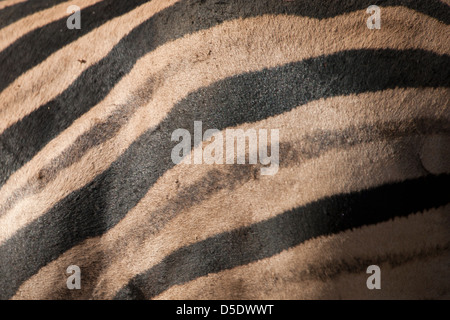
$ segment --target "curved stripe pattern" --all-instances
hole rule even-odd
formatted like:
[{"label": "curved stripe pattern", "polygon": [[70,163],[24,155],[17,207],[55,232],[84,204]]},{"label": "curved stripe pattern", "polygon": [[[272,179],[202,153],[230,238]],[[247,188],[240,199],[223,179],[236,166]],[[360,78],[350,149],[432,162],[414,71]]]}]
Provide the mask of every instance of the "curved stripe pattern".
[{"label": "curved stripe pattern", "polygon": [[[352,1],[331,5],[311,0],[306,3],[296,1],[289,5],[276,0],[256,4],[248,1],[236,0],[227,5],[239,7],[239,11],[217,17],[217,8],[223,4],[211,1],[203,2],[186,0],[179,2],[157,14],[142,24],[121,41],[104,59],[87,70],[63,93],[3,132],[0,138],[3,142],[0,146],[0,153],[6,155],[0,161],[0,186],[4,184],[8,177],[32,157],[53,138],[101,100],[123,76],[129,72],[138,58],[162,44],[187,34],[212,27],[226,20],[251,17],[266,14],[287,14],[307,16],[322,19],[366,8],[373,3],[365,0],[356,2]],[[7,75],[0,80],[0,92],[17,77],[25,71],[47,58],[51,53],[115,16],[128,12],[145,1],[141,0],[128,1],[118,6],[114,3],[114,10],[108,10],[112,5],[109,0],[105,0],[82,10],[83,17],[83,28],[68,34],[59,32],[65,25],[65,19],[61,19],[28,34],[0,53],[0,65]],[[450,19],[446,13],[450,10],[442,2],[431,0],[420,2],[412,0],[385,1],[385,5],[403,5],[429,15],[449,25]],[[26,130],[28,134],[26,144],[21,134]],[[69,113],[69,106],[65,105],[65,101],[71,101]],[[41,43],[47,43],[45,48],[41,49]],[[173,28],[163,28],[167,25],[174,26]],[[35,44],[34,49],[30,49],[30,44]],[[122,61],[117,61],[116,56],[120,56]],[[85,92],[81,97],[76,92]],[[100,92],[95,88],[102,87]],[[29,55],[30,51],[36,54]]]},{"label": "curved stripe pattern", "polygon": [[284,213],[266,221],[261,222],[248,227],[234,230],[182,248],[169,255],[159,264],[142,274],[138,275],[130,281],[128,285],[118,292],[115,299],[149,299],[161,293],[173,285],[181,284],[202,276],[253,262],[276,254],[315,237],[336,233],[370,224],[374,224],[420,211],[441,206],[450,202],[450,195],[444,189],[450,185],[450,175],[442,175],[407,181],[402,183],[387,185],[381,187],[352,194],[336,195]]},{"label": "curved stripe pattern", "polygon": [[[74,29],[69,32],[62,32],[62,30],[67,29],[66,24],[67,18],[65,17],[28,33],[0,52],[0,64],[5,72],[5,75],[0,82],[0,91],[2,91],[16,78],[29,69],[37,65],[57,50],[70,43],[111,19],[130,11],[139,5],[145,2],[145,0],[132,0],[124,2],[117,2],[110,0],[105,0],[81,10],[83,17],[83,27],[80,29]],[[46,46],[42,47],[42,43],[46,43]],[[114,6],[114,10],[110,9]]]},{"label": "curved stripe pattern", "polygon": [[[193,121],[203,120],[203,129],[216,128],[220,130],[261,121],[284,114],[316,100],[394,90],[450,87],[450,55],[419,49],[380,49],[348,49],[256,71],[236,74],[195,90],[174,105],[162,121],[144,132],[104,171],[78,190],[73,191],[42,215],[15,231],[12,236],[0,243],[0,299],[11,299],[31,278],[71,249],[96,237],[101,238],[116,227],[145,197],[151,188],[175,167],[171,159],[171,152],[176,143],[171,141],[172,132],[181,127],[193,132]],[[121,299],[153,299],[172,287],[182,285],[212,273],[218,273],[276,256],[315,238],[338,234],[436,208],[441,208],[450,203],[450,176],[446,165],[436,164],[444,171],[431,173],[420,159],[423,175],[412,179],[405,172],[401,181],[391,181],[365,189],[318,198],[308,203],[247,225],[211,235],[204,239],[175,248],[157,263],[148,263],[146,270],[121,281],[125,284],[118,292],[108,292],[105,296]],[[159,12],[131,31],[102,59],[88,68],[62,93],[7,128],[0,135],[0,189],[15,172],[36,156],[39,151],[105,98],[124,76],[129,74],[140,58],[159,47],[193,33],[211,28],[229,20],[271,14],[304,16],[322,19],[346,14],[376,4],[382,6],[402,5],[437,19],[448,29],[450,8],[441,1],[387,0],[383,1],[349,0],[334,5],[310,0],[289,2],[270,0],[258,2],[235,0],[227,2],[181,0]],[[435,117],[418,116],[402,121],[391,121],[387,118],[375,124],[348,127],[339,131],[315,130],[315,135],[304,137],[302,148],[295,148],[304,157],[316,158],[335,148],[339,152],[356,145],[364,146],[379,140],[395,141],[406,149],[416,139],[428,139],[432,145],[423,145],[439,155],[433,163],[445,158],[449,144],[450,126],[448,106],[432,106],[436,108]],[[0,92],[5,89],[21,74],[37,66],[55,52],[115,17],[125,14],[146,1],[136,0],[118,4],[108,0],[104,0],[82,10],[83,29],[59,33],[65,26],[65,18],[50,23],[26,34],[0,52],[0,65],[5,76],[0,79]],[[74,156],[71,162],[56,164],[61,168],[67,168],[89,149],[99,146],[118,132],[127,120],[113,114],[92,130],[80,135],[73,143]],[[33,7],[20,2],[0,10],[0,29],[24,17],[57,4],[59,1],[36,1]],[[448,251],[448,242],[435,247],[427,256],[440,256]],[[10,202],[0,204],[0,210],[14,210],[15,201],[20,199],[20,192]],[[291,156],[281,167],[298,166],[298,155]],[[102,282],[89,288],[101,298]],[[166,211],[180,211],[181,206],[173,206],[168,199]],[[135,113],[139,106],[131,101],[126,112]],[[226,179],[232,183],[245,178],[232,174]],[[186,205],[195,188],[185,188]],[[207,198],[193,197],[190,206]],[[282,150],[292,150],[288,143],[282,142]],[[146,90],[151,93],[154,85],[150,81]],[[15,12],[24,5],[23,13]],[[154,228],[165,228],[163,223]],[[191,148],[200,147],[191,142]],[[63,298],[71,293],[61,293]],[[6,229],[15,226],[0,226]]]},{"label": "curved stripe pattern", "polygon": [[[227,225],[227,231],[240,226],[238,221],[225,217],[232,211],[234,216],[241,216],[240,211],[259,203],[271,203],[273,213],[282,212],[288,208],[310,202],[318,198],[341,192],[349,192],[398,180],[416,178],[426,173],[420,166],[418,158],[405,161],[401,168],[386,151],[390,149],[397,150],[399,145],[410,149],[409,154],[415,156],[421,153],[420,148],[415,147],[422,137],[444,136],[448,134],[449,117],[439,121],[433,111],[428,117],[420,112],[426,105],[428,111],[441,104],[434,102],[433,95],[414,107],[421,116],[408,112],[402,115],[386,112],[409,96],[412,101],[421,96],[410,96],[414,89],[405,90],[405,95],[383,92],[363,94],[357,97],[348,96],[314,102],[276,117],[266,119],[259,123],[246,124],[237,128],[276,128],[285,125],[280,143],[280,171],[269,180],[262,179],[254,180],[258,175],[258,167],[236,165],[218,170],[207,165],[185,166],[177,166],[165,173],[151,188],[142,200],[112,229],[103,236],[90,239],[72,248],[42,269],[22,286],[17,295],[28,300],[39,285],[41,292],[50,292],[46,298],[58,297],[59,292],[66,291],[64,278],[59,279],[55,284],[49,285],[48,281],[64,266],[72,263],[74,259],[88,271],[83,274],[91,279],[108,278],[106,292],[116,292],[121,284],[110,280],[118,278],[109,271],[122,270],[124,265],[134,265],[134,272],[138,272],[137,260],[148,265],[164,253],[160,250],[155,254],[156,243],[155,237],[163,241],[166,252],[170,253],[170,248],[179,242],[174,239],[166,239],[173,233],[169,231],[181,225],[190,230],[186,222],[189,216],[195,222],[201,215],[202,231],[206,226]],[[237,207],[226,198],[219,196],[224,192],[235,194],[253,194],[251,199],[241,198]],[[85,286],[80,298],[88,298],[94,295],[99,298],[110,298],[110,295],[100,296],[90,288]],[[296,132],[296,128],[305,128],[314,123],[318,127],[330,129]],[[303,191],[299,194],[283,189],[288,181],[294,190],[300,185]],[[377,176],[369,181],[353,181],[352,177]],[[262,208],[258,213],[259,220],[272,216]],[[185,245],[192,236],[182,236],[179,230],[175,232]],[[208,211],[225,220],[218,224],[209,216]],[[123,261],[123,252],[127,250],[134,255],[128,257],[129,262]],[[342,169],[338,173],[329,169],[330,159],[334,166]],[[443,168],[429,168],[433,173],[446,172]],[[327,181],[327,171],[335,177],[334,182]],[[378,170],[371,165],[370,160],[376,158]],[[344,116],[350,111],[357,116],[351,119]],[[382,112],[389,122],[384,123],[378,112]],[[133,239],[145,239],[150,247],[144,246],[142,242]],[[387,105],[381,103],[387,96],[391,97]],[[166,187],[170,189],[161,194],[156,191]],[[285,120],[294,118],[299,120],[293,124]],[[120,240],[121,235],[127,235],[126,243]],[[423,90],[436,95],[437,90]],[[333,107],[341,112],[333,115]],[[162,198],[166,200],[162,205],[157,200]],[[409,169],[411,165],[418,168],[413,171]],[[317,111],[322,116],[317,119]],[[190,182],[185,186],[184,179]],[[183,222],[173,221],[182,218]],[[389,173],[390,168],[397,171]],[[356,161],[357,165],[348,166]],[[410,158],[403,152],[404,158]],[[124,281],[123,273],[120,282]]]},{"label": "curved stripe pattern", "polygon": [[3,8],[0,12],[0,29],[5,27],[27,16],[32,14],[46,9],[56,5],[67,0],[34,0],[32,1],[20,2],[10,6]]},{"label": "curved stripe pattern", "polygon": [[[450,247],[441,237],[438,241],[432,237],[423,238],[424,224],[428,227],[439,225],[439,217],[445,217],[449,209],[448,205],[439,208],[373,225],[367,226],[313,239],[268,258],[216,273],[212,273],[189,282],[173,286],[153,299],[186,299],[190,300],[201,299],[273,299],[274,297],[284,299],[311,299],[311,292],[321,288],[318,299],[335,299],[337,290],[341,299],[409,299],[411,292],[422,291],[417,297],[422,296],[429,299],[440,295],[437,288],[427,278],[427,273],[443,274],[447,272],[445,257]],[[367,265],[379,265],[383,273],[382,291],[376,290],[368,291],[364,285],[367,279],[366,273]],[[417,252],[418,242],[425,240],[429,243]],[[332,244],[336,242],[340,244],[337,252],[333,249]],[[322,248],[312,254],[307,248]],[[385,237],[387,229],[390,235]],[[372,252],[379,252],[375,257]],[[429,292],[424,295],[423,290]]]},{"label": "curved stripe pattern", "polygon": [[[73,42],[57,51],[40,64],[24,73],[0,94],[0,98],[4,103],[0,110],[0,117],[7,121],[0,122],[0,135],[7,128],[43,105],[54,99],[63,92],[86,70],[106,56],[119,42],[125,36],[135,28],[158,12],[180,0],[170,0],[162,2],[147,2],[127,13],[110,20]],[[35,28],[28,22],[34,17],[36,25],[49,23],[61,18],[66,11],[61,12],[61,8],[76,1],[72,0],[72,2],[63,4],[19,21],[13,25],[20,29],[23,34]],[[4,43],[14,35],[8,34],[10,27],[1,30]],[[102,0],[84,0],[82,9]],[[102,39],[100,46],[92,46],[92,43],[96,43],[98,39]],[[45,87],[41,82],[42,77],[47,79]],[[35,91],[38,86],[40,91]],[[20,109],[15,107],[21,105]],[[28,27],[24,28],[22,24]]]}]

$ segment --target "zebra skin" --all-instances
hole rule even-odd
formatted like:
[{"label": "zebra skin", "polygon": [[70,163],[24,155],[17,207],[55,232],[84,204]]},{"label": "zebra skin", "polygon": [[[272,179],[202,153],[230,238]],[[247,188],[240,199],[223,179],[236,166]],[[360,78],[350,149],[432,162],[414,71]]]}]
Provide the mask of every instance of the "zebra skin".
[{"label": "zebra skin", "polygon": [[[0,10],[0,299],[450,299],[450,3],[443,0],[292,0],[152,0],[77,0],[2,0]],[[203,163],[202,153],[211,141],[188,141],[192,154],[200,154],[200,163],[174,163],[171,155],[180,141],[172,138],[178,128],[193,134],[201,120],[200,135],[212,128],[220,135],[231,129],[279,132],[279,140],[267,140],[272,148],[276,145],[279,158],[275,174],[263,175],[264,163]],[[367,268],[376,265],[381,272],[381,289],[369,289]],[[372,4],[380,7],[381,28],[368,28]],[[80,288],[69,288],[70,266],[78,266],[81,273]],[[73,6],[79,6],[80,28],[68,28]],[[249,159],[256,151],[248,146],[245,150]]]}]

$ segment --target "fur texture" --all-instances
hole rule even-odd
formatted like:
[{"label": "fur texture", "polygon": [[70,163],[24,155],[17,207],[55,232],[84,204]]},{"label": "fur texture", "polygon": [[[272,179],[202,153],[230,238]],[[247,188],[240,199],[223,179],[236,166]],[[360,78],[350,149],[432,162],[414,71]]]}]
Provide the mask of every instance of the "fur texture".
[{"label": "fur texture", "polygon": [[[234,1],[185,0],[157,1],[76,1],[81,8],[82,29],[67,30],[65,10],[73,1],[37,1],[33,4],[7,0],[0,8],[0,286],[0,298],[5,299],[439,299],[450,298],[450,106],[449,5],[443,1],[339,1]],[[260,165],[175,165],[171,160],[171,133],[180,127],[193,132],[193,121],[203,121],[203,129],[280,129],[280,168],[275,176],[260,176]],[[366,267],[376,264],[382,271],[382,290],[367,290]],[[82,290],[67,290],[67,266],[78,265],[82,271]],[[382,29],[368,30],[366,7],[375,4],[381,6]]]}]

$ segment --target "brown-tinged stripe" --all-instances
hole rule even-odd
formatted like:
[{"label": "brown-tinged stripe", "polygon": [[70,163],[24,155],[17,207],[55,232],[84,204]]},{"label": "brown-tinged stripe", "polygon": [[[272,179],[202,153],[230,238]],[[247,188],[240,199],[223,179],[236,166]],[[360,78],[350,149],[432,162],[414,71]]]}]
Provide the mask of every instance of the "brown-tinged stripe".
[{"label": "brown-tinged stripe", "polygon": [[273,256],[313,238],[336,233],[409,215],[416,212],[434,208],[450,203],[450,196],[446,190],[450,185],[450,174],[432,176],[387,185],[350,194],[342,194],[319,200],[308,205],[291,210],[265,221],[246,227],[223,233],[177,250],[165,258],[157,265],[143,273],[136,276],[116,295],[115,299],[136,299],[151,298],[163,292],[174,285],[186,283],[199,277],[229,269]]}]

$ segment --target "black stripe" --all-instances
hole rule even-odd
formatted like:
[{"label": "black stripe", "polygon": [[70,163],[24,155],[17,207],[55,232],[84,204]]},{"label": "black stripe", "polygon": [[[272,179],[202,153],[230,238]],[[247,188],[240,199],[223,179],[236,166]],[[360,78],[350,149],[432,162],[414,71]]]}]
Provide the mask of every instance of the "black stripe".
[{"label": "black stripe", "polygon": [[[321,18],[327,18],[365,8],[375,3],[381,6],[396,5],[403,5],[450,23],[450,8],[438,0],[417,1],[413,0],[388,0],[382,1],[362,0],[358,1],[348,0],[331,3],[327,0],[314,0],[287,2],[277,0],[253,1],[236,0],[218,2],[214,0],[184,0],[162,11],[142,24],[121,40],[106,57],[83,72],[73,84],[61,94],[4,131],[0,138],[0,152],[3,156],[0,160],[0,187],[5,183],[9,176],[26,163],[51,140],[104,98],[121,78],[130,71],[137,59],[166,42],[176,39],[193,32],[212,27],[226,20],[251,17],[266,14],[287,14]],[[66,30],[66,19],[62,19],[30,33],[20,39],[0,53],[0,65],[4,74],[0,79],[0,91],[26,70],[38,64],[56,50],[69,43],[105,21],[125,12],[143,1],[137,0],[111,4],[109,0],[82,10],[82,30]]]},{"label": "black stripe", "polygon": [[0,10],[0,29],[5,27],[27,16],[43,10],[47,9],[67,0],[33,0],[19,3],[4,8]]},{"label": "black stripe", "polygon": [[366,225],[370,225],[440,206],[450,203],[450,175],[442,175],[426,177],[383,186],[355,193],[336,195],[283,213],[265,221],[214,236],[202,241],[179,249],[167,256],[158,264],[141,274],[136,276],[116,294],[116,299],[148,299],[158,295],[174,285],[179,285],[203,276],[240,266],[276,255],[284,250],[294,247],[308,240],[321,236],[334,234]]},{"label": "black stripe", "polygon": [[193,133],[193,120],[203,120],[204,129],[213,128],[222,129],[244,123],[258,121],[290,110],[315,99],[398,87],[449,86],[449,57],[420,50],[354,50],[289,64],[284,66],[241,75],[226,79],[191,94],[175,106],[164,120],[155,128],[150,129],[135,141],[122,156],[115,161],[108,169],[83,188],[72,193],[41,217],[20,230],[0,247],[0,283],[3,298],[14,294],[20,284],[34,274],[42,267],[69,249],[87,238],[101,235],[116,225],[139,201],[160,176],[174,166],[170,157],[172,149],[176,143],[170,141],[172,132],[178,128],[185,128]]}]

